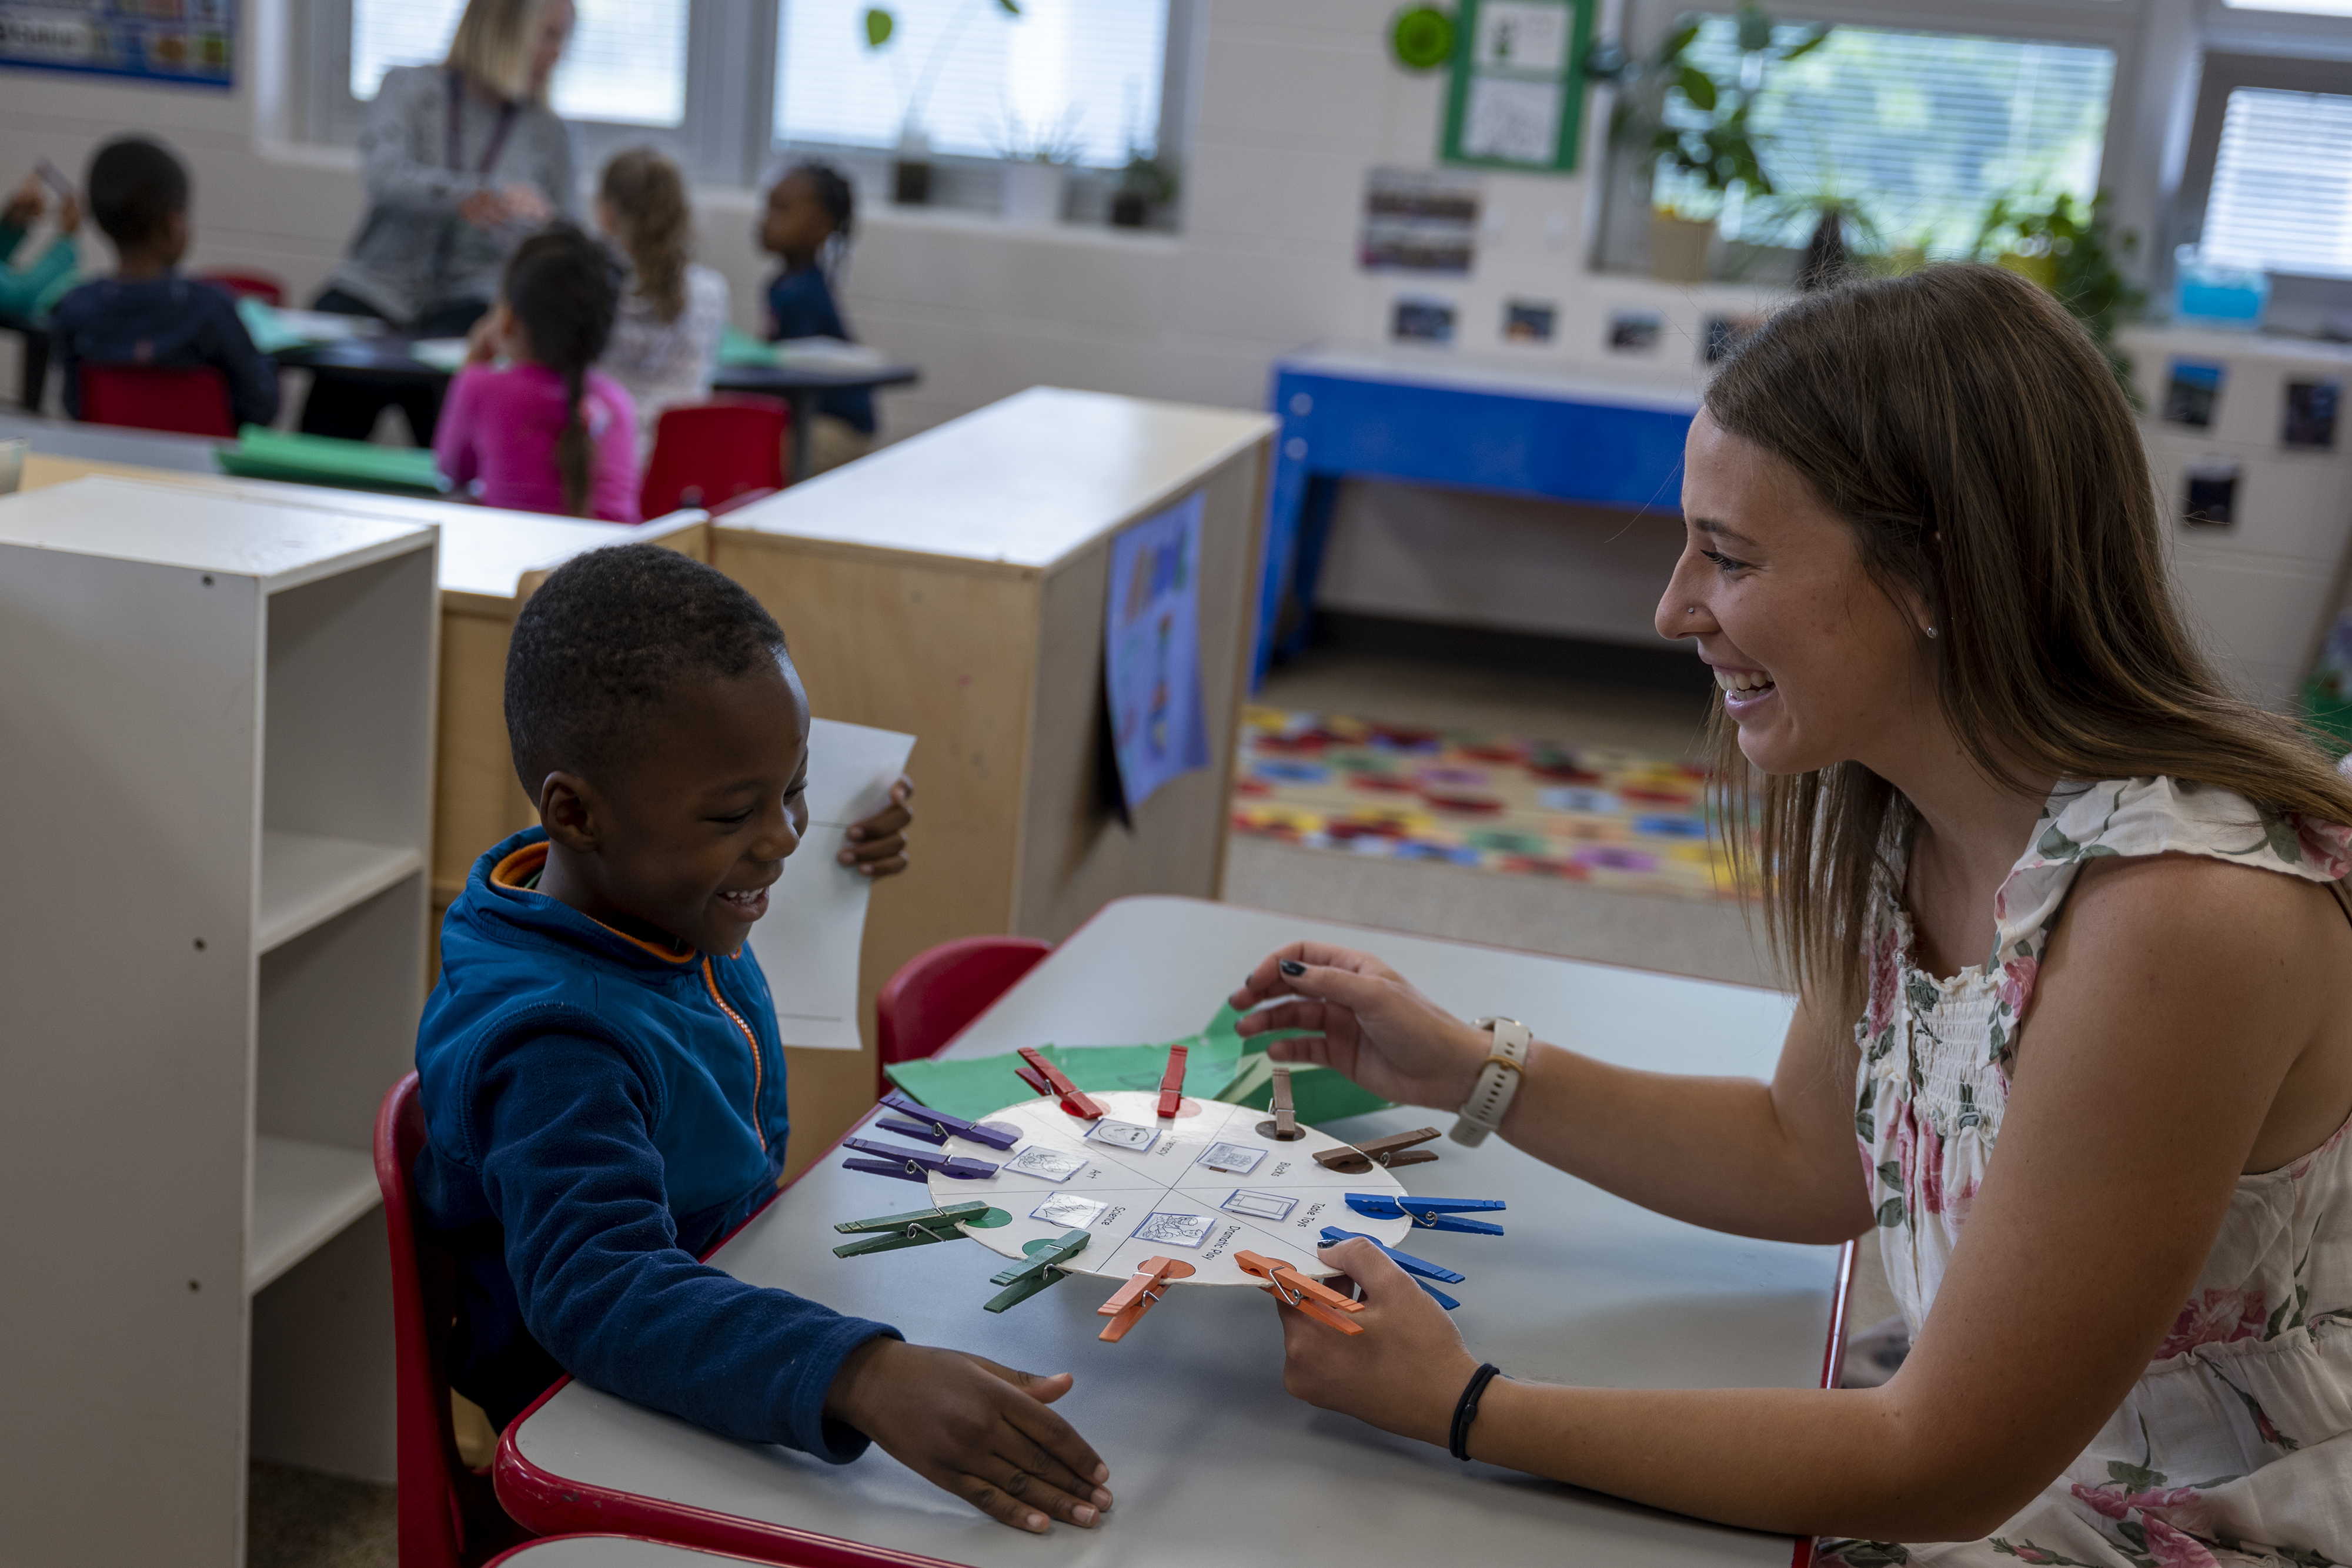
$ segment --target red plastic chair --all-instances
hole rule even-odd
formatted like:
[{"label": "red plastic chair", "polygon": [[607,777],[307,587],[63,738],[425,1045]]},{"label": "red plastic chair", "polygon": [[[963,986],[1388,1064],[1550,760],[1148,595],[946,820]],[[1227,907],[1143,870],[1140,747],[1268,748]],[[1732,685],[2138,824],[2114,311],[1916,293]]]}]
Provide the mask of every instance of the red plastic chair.
[{"label": "red plastic chair", "polygon": [[286,289],[283,282],[272,274],[235,270],[221,270],[195,274],[196,280],[215,285],[240,298],[250,297],[274,308],[283,307]]},{"label": "red plastic chair", "polygon": [[215,366],[166,368],[146,365],[105,365],[84,363],[80,368],[80,418],[83,422],[234,439],[237,434],[225,375]]},{"label": "red plastic chair", "polygon": [[993,935],[959,939],[936,946],[908,961],[881,989],[877,1003],[878,1045],[877,1097],[890,1089],[886,1069],[894,1063],[929,1058],[947,1043],[1052,951],[1052,944],[1034,938]]},{"label": "red plastic chair", "polygon": [[445,1354],[446,1337],[456,1318],[457,1281],[454,1262],[417,1221],[411,1174],[426,1137],[415,1072],[395,1083],[381,1105],[373,1145],[376,1172],[385,1207],[393,1275],[396,1363],[399,1561],[404,1568],[475,1568],[531,1535],[506,1515],[496,1500],[489,1475],[468,1470],[457,1450]]},{"label": "red plastic chair", "polygon": [[782,489],[788,482],[783,465],[783,443],[790,423],[790,409],[780,400],[739,393],[668,409],[659,418],[653,451],[641,486],[640,515],[650,518],[687,507],[714,507],[746,491]]}]

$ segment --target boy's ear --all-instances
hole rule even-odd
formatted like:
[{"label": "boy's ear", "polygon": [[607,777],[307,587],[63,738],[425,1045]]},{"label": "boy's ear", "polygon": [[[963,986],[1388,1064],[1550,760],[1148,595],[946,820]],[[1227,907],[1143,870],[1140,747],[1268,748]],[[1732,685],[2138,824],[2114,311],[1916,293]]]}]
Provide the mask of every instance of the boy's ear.
[{"label": "boy's ear", "polygon": [[548,775],[542,785],[539,804],[541,819],[551,841],[576,853],[596,854],[601,838],[592,789],[576,776],[560,770]]},{"label": "boy's ear", "polygon": [[174,260],[185,254],[190,245],[191,228],[188,210],[184,206],[166,215],[164,222],[164,236],[166,249]]}]

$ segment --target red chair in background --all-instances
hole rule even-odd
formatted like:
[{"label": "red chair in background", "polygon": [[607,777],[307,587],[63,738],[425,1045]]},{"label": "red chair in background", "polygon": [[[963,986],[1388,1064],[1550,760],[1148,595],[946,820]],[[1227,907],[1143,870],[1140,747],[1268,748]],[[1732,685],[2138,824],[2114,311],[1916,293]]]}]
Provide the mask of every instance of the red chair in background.
[{"label": "red chair in background", "polygon": [[274,308],[281,308],[284,302],[285,289],[282,281],[270,274],[234,270],[210,271],[194,275],[196,280],[215,285],[240,298],[253,298]]},{"label": "red chair in background", "polygon": [[506,1515],[495,1498],[489,1475],[467,1469],[457,1451],[444,1349],[457,1310],[457,1272],[452,1260],[419,1225],[410,1174],[426,1138],[416,1073],[410,1072],[391,1089],[380,1108],[373,1141],[375,1169],[385,1207],[391,1252],[396,1359],[398,1551],[401,1568],[476,1568],[531,1535]]},{"label": "red chair in background", "polygon": [[890,1089],[886,1068],[898,1062],[929,1058],[946,1044],[1053,950],[1051,944],[1039,939],[1013,936],[976,936],[942,943],[909,959],[881,989],[877,1003],[878,1045],[877,1097]]},{"label": "red chair in background", "polygon": [[654,447],[641,486],[641,517],[656,517],[686,507],[715,507],[748,491],[781,489],[787,482],[782,454],[791,412],[781,400],[748,394],[728,394],[699,403],[669,408],[659,417]]},{"label": "red chair in background", "polygon": [[80,368],[80,421],[230,439],[237,435],[226,376],[214,366],[166,368],[145,365],[105,365],[84,363]]}]

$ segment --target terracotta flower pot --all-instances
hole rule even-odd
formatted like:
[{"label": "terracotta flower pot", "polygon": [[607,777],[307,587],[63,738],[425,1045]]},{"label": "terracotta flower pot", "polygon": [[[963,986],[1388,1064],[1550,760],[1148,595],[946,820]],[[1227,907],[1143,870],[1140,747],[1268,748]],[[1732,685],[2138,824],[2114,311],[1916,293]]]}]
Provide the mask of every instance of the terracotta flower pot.
[{"label": "terracotta flower pot", "polygon": [[1650,275],[1662,281],[1696,284],[1706,281],[1710,253],[1717,230],[1715,219],[1694,220],[1654,209],[1651,215],[1650,244]]}]

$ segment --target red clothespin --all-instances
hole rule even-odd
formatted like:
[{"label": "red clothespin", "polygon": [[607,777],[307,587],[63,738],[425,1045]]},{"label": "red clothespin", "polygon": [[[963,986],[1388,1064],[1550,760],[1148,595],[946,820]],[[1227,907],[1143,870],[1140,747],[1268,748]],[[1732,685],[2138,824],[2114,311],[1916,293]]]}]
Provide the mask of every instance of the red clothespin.
[{"label": "red clothespin", "polygon": [[[1035,1077],[1026,1071],[1020,1074],[1034,1087],[1040,1087],[1040,1092],[1057,1095],[1066,1113],[1088,1120],[1100,1119],[1105,1113],[1103,1107],[1081,1091],[1063,1073],[1034,1048],[1024,1046],[1017,1052],[1034,1070]],[[1038,1078],[1045,1080],[1043,1088],[1038,1083]]]},{"label": "red clothespin", "polygon": [[1186,1072],[1188,1047],[1182,1043],[1171,1046],[1168,1062],[1160,1083],[1157,1114],[1160,1119],[1173,1119],[1180,1113],[1182,1101],[1182,1087]]},{"label": "red clothespin", "polygon": [[1166,1285],[1197,1272],[1193,1265],[1174,1259],[1157,1256],[1147,1259],[1131,1278],[1097,1309],[1098,1314],[1111,1319],[1097,1337],[1104,1342],[1118,1343],[1161,1297]]},{"label": "red clothespin", "polygon": [[1349,1319],[1364,1310],[1363,1304],[1297,1272],[1292,1266],[1244,1249],[1234,1253],[1234,1261],[1247,1272],[1268,1281],[1267,1291],[1315,1321],[1350,1335],[1364,1333],[1362,1325]]}]

